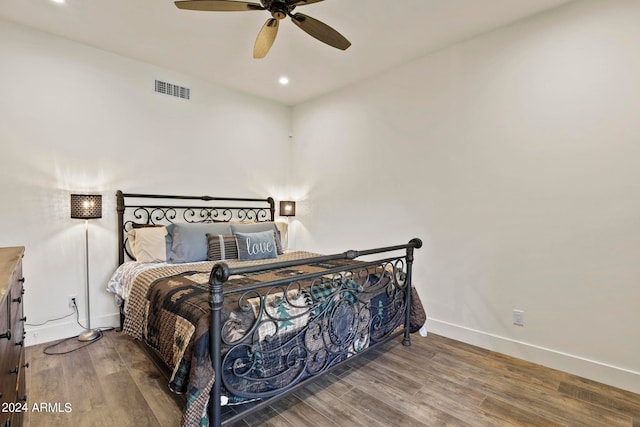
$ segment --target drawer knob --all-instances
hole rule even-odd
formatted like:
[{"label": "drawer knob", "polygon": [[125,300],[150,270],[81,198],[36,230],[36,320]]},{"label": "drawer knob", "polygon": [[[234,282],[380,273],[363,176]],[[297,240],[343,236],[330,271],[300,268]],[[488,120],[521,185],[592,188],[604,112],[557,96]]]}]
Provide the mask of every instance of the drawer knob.
[{"label": "drawer knob", "polygon": [[23,322],[26,322],[27,318],[26,316],[23,317],[19,319],[19,320]]},{"label": "drawer knob", "polygon": [[19,368],[16,364],[16,367],[11,369],[9,372],[9,373],[14,374],[18,374],[19,370]]},{"label": "drawer knob", "polygon": [[29,362],[27,362],[22,366],[25,368],[29,368],[30,365]]},{"label": "drawer knob", "polygon": [[18,297],[11,300],[14,302],[21,303],[22,299],[21,295],[20,297]]},{"label": "drawer knob", "polygon": [[16,343],[14,344],[17,346],[24,346],[24,340],[22,340]]},{"label": "drawer knob", "polygon": [[25,278],[23,277],[17,280],[20,282],[23,283],[25,282]]},{"label": "drawer knob", "polygon": [[27,400],[27,395],[25,394],[24,396],[19,399],[22,402],[26,402]]},{"label": "drawer knob", "polygon": [[11,332],[10,330],[6,330],[8,331],[0,335],[0,339],[6,338],[8,340],[12,339],[11,338]]}]

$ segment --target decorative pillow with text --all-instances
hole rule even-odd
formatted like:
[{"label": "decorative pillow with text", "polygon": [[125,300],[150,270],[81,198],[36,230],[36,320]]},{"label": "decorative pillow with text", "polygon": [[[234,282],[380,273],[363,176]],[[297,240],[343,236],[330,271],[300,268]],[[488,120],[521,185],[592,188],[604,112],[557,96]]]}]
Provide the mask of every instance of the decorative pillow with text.
[{"label": "decorative pillow with text", "polygon": [[278,256],[273,231],[262,231],[264,232],[248,233],[235,233],[237,243],[239,259],[242,261],[275,258]]}]

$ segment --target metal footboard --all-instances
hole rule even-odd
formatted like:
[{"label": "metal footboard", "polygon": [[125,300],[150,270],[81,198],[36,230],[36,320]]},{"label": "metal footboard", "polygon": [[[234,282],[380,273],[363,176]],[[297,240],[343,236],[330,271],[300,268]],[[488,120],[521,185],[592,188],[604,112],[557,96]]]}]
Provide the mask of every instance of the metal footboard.
[{"label": "metal footboard", "polygon": [[[211,304],[210,349],[215,378],[209,401],[209,424],[213,426],[226,425],[262,408],[329,372],[341,364],[399,335],[403,335],[403,345],[410,345],[410,317],[413,256],[414,250],[422,246],[422,240],[415,238],[406,244],[359,251],[353,250],[338,254],[265,265],[230,269],[226,263],[216,264],[210,274]],[[223,319],[222,314],[225,297],[237,298],[240,311],[252,311],[255,319],[251,327],[240,331],[233,330],[239,323],[232,318]],[[282,278],[236,289],[225,289],[225,284],[231,277],[269,271],[282,271]],[[248,409],[223,416],[221,401],[223,387],[228,393],[248,399],[261,399],[260,403],[248,405]],[[300,265],[322,265],[321,271],[309,273],[295,270]],[[277,358],[287,361],[283,366],[273,369],[269,361]],[[354,261],[366,255],[367,260]]]}]

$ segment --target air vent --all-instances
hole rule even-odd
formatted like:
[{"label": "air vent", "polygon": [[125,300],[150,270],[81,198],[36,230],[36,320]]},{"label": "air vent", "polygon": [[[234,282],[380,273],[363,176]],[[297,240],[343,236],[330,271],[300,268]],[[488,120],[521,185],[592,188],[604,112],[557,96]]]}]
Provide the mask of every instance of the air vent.
[{"label": "air vent", "polygon": [[155,92],[156,92],[176,97],[184,99],[190,99],[190,89],[185,87],[165,82],[159,80],[155,80]]}]

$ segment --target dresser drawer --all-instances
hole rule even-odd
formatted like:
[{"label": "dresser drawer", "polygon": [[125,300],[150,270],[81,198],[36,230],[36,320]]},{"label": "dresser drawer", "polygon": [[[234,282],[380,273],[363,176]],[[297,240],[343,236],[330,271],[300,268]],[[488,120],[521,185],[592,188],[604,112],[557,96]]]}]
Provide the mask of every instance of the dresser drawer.
[{"label": "dresser drawer", "polygon": [[15,269],[12,275],[10,287],[10,297],[8,294],[8,302],[10,306],[10,323],[12,327],[18,320],[23,317],[23,303],[24,286],[23,288],[24,279],[22,272],[22,260],[20,259],[17,264]]},{"label": "dresser drawer", "polygon": [[[13,348],[15,344],[13,340],[13,332],[10,328],[8,311],[10,308],[7,303],[8,298],[4,298],[0,307],[0,332],[3,336],[0,340],[0,403],[10,401],[13,399],[11,391],[15,384],[15,380],[9,372],[14,363]],[[7,417],[0,415],[0,420]],[[0,422],[0,426],[3,424]]]},{"label": "dresser drawer", "polygon": [[12,248],[0,248],[0,404],[6,411],[0,411],[0,427],[10,426],[17,427],[23,425],[23,417],[19,408],[22,408],[26,394],[25,383],[25,359],[24,341],[23,294],[22,256],[24,251],[24,247],[16,247]]},{"label": "dresser drawer", "polygon": [[28,368],[28,364],[25,363],[25,354],[23,350],[20,356],[19,365],[19,369],[16,394],[15,397],[15,401],[22,409],[13,413],[13,419],[11,425],[12,427],[19,426],[23,424],[23,417],[25,407],[24,406],[27,402],[26,387],[25,374],[24,370]]},{"label": "dresser drawer", "polygon": [[21,361],[24,357],[24,352],[21,346],[17,346],[13,340],[12,340],[4,350],[2,360],[0,363],[0,392],[2,393],[1,402],[14,402],[17,391],[22,366]]},{"label": "dresser drawer", "polygon": [[11,341],[13,341],[16,346],[24,347],[24,341],[25,337],[24,328],[25,319],[23,316],[23,305],[22,300],[24,292],[21,284],[16,289],[11,290],[11,301],[10,299],[11,316],[9,321],[12,333],[11,334]]}]

